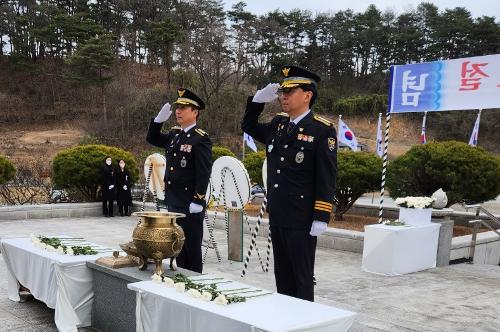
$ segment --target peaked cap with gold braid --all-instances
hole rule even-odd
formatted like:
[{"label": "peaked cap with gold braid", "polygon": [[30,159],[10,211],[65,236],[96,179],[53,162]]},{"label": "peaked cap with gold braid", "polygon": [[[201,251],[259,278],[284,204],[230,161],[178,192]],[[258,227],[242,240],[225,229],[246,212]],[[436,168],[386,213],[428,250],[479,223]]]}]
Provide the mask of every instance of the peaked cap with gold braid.
[{"label": "peaked cap with gold braid", "polygon": [[281,72],[284,78],[283,82],[281,84],[281,88],[292,88],[305,85],[312,85],[316,86],[316,84],[322,79],[317,75],[307,70],[296,66],[283,66]]},{"label": "peaked cap with gold braid", "polygon": [[183,88],[179,88],[177,91],[177,95],[178,97],[176,101],[175,100],[175,104],[184,105],[190,105],[195,107],[200,110],[202,110],[205,108],[205,104],[201,98],[200,98],[190,90]]}]

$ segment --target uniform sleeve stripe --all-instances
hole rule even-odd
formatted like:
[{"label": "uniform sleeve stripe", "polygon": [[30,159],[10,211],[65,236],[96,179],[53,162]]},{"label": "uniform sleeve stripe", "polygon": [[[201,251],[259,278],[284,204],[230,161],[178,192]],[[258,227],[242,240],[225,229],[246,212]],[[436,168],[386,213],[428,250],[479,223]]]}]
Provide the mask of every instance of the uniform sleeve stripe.
[{"label": "uniform sleeve stripe", "polygon": [[332,204],[322,203],[316,202],[315,205],[317,206],[332,207]]},{"label": "uniform sleeve stripe", "polygon": [[330,212],[333,210],[321,207],[317,207],[317,206],[313,209],[321,211]]},{"label": "uniform sleeve stripe", "polygon": [[324,201],[320,201],[318,200],[314,203],[319,204],[323,204],[327,205],[332,206],[332,204],[328,202]]},{"label": "uniform sleeve stripe", "polygon": [[328,207],[320,206],[316,205],[315,207],[314,205],[314,208],[325,209],[329,210],[330,212],[332,209],[332,207]]}]

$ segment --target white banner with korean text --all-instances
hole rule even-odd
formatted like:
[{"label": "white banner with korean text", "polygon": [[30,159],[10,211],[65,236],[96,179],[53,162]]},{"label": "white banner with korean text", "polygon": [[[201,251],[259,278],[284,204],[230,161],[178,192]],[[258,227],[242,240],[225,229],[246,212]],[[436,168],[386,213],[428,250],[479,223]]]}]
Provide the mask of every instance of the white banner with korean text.
[{"label": "white banner with korean text", "polygon": [[392,66],[391,70],[389,102],[389,111],[393,113],[458,110],[500,108],[500,54],[422,63]]}]

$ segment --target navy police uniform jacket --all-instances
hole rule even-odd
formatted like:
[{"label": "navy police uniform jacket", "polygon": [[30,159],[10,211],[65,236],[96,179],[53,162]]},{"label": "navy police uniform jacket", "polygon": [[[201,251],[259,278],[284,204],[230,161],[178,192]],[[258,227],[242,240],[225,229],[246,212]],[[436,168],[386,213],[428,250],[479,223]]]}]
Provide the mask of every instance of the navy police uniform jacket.
[{"label": "navy police uniform jacket", "polygon": [[310,112],[294,126],[291,131],[287,133],[289,119],[287,114],[281,112],[268,123],[258,123],[258,118],[264,108],[264,104],[252,102],[253,97],[249,97],[242,125],[244,131],[258,141],[266,145],[267,167],[267,191],[268,209],[271,226],[295,229],[300,229],[309,231],[313,220],[329,222],[335,190],[337,160],[336,159],[337,149],[336,132],[332,124],[326,120]]},{"label": "navy police uniform jacket", "polygon": [[146,140],[151,144],[158,147],[165,148],[166,165],[165,178],[165,194],[167,206],[187,209],[191,202],[204,206],[206,206],[205,196],[211,172],[212,144],[208,134],[195,126],[185,133],[180,127],[174,127],[169,131],[165,133],[161,133],[162,123],[156,123],[151,120]]}]

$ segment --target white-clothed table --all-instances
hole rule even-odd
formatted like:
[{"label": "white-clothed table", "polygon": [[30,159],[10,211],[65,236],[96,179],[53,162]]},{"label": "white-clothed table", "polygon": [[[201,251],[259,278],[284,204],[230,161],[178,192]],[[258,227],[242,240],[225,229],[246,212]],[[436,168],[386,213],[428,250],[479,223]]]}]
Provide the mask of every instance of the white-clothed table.
[{"label": "white-clothed table", "polygon": [[364,245],[363,252],[362,269],[365,271],[390,276],[401,275],[436,267],[436,261],[440,224],[436,223],[419,226],[388,226],[380,224],[365,226]]},{"label": "white-clothed table", "polygon": [[[137,292],[136,312],[137,332],[175,331],[180,332],[252,332],[271,331],[316,332],[347,331],[352,324],[356,314],[352,312],[275,293],[254,298],[248,299],[247,302],[221,305],[189,297],[186,293],[178,293],[175,289],[150,281],[143,281],[136,283],[129,284],[128,288]],[[229,288],[252,287],[239,283],[231,283]]]},{"label": "white-clothed table", "polygon": [[92,273],[86,266],[86,261],[94,261],[99,257],[107,254],[69,256],[47,251],[35,246],[29,238],[15,238],[11,239],[1,239],[0,248],[7,268],[8,282],[8,297],[14,301],[19,301],[19,283],[28,288],[33,296],[44,303],[50,308],[55,309],[55,324],[60,332],[76,332],[78,327],[91,326],[91,310],[93,298]]}]

